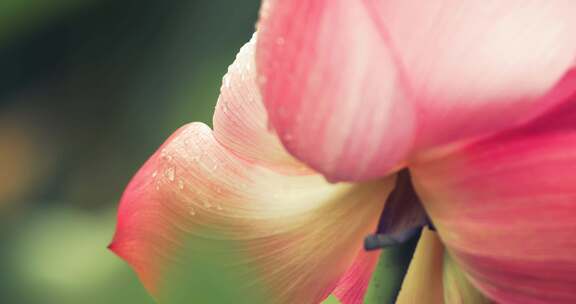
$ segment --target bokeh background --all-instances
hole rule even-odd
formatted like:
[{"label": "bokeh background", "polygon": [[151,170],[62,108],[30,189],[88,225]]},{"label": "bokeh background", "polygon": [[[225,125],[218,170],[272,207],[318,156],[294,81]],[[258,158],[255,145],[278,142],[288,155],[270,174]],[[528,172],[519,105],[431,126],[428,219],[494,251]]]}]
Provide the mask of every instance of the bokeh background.
[{"label": "bokeh background", "polygon": [[84,303],[153,303],[128,266],[106,249],[114,230],[116,205],[128,180],[153,151],[179,126],[192,121],[202,121],[209,124],[222,77],[240,46],[250,38],[257,16],[259,0],[173,0],[157,1],[135,0],[0,0],[0,303]]}]

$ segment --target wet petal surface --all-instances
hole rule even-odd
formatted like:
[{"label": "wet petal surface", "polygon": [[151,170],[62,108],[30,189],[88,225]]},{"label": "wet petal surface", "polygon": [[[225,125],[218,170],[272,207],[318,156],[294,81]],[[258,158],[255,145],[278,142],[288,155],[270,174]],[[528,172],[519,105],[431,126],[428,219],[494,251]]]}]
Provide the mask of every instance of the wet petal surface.
[{"label": "wet petal surface", "polygon": [[[117,229],[111,249],[127,261],[135,270],[148,289],[160,301],[170,301],[172,293],[183,293],[186,300],[194,299],[204,281],[228,282],[223,277],[233,278],[236,286],[220,286],[223,292],[232,287],[237,290],[237,303],[254,301],[243,297],[253,294],[263,297],[266,303],[318,303],[340,284],[361,286],[371,263],[354,264],[365,235],[374,230],[385,200],[394,183],[394,179],[360,184],[330,184],[320,175],[312,172],[286,154],[265,127],[265,112],[259,105],[260,100],[255,86],[252,43],[242,49],[228,75],[230,83],[225,82],[215,117],[215,132],[200,122],[182,127],[152,156],[136,175],[126,190],[120,204]],[[214,265],[215,269],[201,272],[197,265]],[[197,257],[204,261],[196,265],[186,265]],[[341,293],[346,300],[351,291]]]}]

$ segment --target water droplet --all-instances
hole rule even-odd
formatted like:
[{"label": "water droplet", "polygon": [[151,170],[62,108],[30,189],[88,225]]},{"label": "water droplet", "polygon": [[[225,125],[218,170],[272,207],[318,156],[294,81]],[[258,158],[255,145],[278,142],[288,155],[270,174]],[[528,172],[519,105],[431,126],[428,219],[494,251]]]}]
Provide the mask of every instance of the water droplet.
[{"label": "water droplet", "polygon": [[166,161],[170,161],[172,160],[172,156],[168,154],[169,153],[165,150],[167,149],[162,149],[160,154],[161,158],[168,160]]},{"label": "water droplet", "polygon": [[175,169],[172,167],[168,168],[165,172],[165,175],[170,181],[174,181],[175,177]]},{"label": "water droplet", "polygon": [[152,178],[155,178],[157,175],[157,171],[155,171],[157,170],[153,171],[152,176],[151,174]]},{"label": "water droplet", "polygon": [[184,188],[184,184],[183,180],[178,180],[178,188],[181,190],[185,189]]},{"label": "water droplet", "polygon": [[193,216],[197,214],[196,213],[194,209],[192,208],[190,208],[189,214]]}]

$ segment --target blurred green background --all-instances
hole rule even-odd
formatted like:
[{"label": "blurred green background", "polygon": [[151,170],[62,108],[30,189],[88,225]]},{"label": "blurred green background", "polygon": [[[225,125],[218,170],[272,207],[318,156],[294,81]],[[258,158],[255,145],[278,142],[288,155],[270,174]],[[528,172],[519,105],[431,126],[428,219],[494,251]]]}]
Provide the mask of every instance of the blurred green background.
[{"label": "blurred green background", "polygon": [[210,122],[221,79],[240,46],[250,39],[257,16],[259,0],[187,0],[150,1],[134,0],[0,0],[0,303],[152,303],[128,266],[106,249],[114,230],[116,204],[130,177],[171,132],[188,121]]}]

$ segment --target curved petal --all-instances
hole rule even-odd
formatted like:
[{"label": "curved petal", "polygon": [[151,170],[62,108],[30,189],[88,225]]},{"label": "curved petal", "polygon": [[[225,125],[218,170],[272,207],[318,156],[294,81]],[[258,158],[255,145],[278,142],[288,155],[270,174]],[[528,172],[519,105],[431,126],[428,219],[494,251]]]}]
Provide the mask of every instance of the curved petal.
[{"label": "curved petal", "polygon": [[264,1],[259,26],[260,35],[257,52],[257,60],[261,88],[271,125],[278,134],[288,151],[332,180],[356,180],[373,178],[385,175],[403,159],[410,148],[414,131],[414,120],[412,107],[403,94],[402,80],[395,69],[394,57],[371,20],[369,11],[359,1],[320,0],[316,1]]},{"label": "curved petal", "polygon": [[[263,5],[259,28],[262,34],[258,47],[257,58],[263,96],[272,125],[289,151],[294,155],[333,180],[363,180],[385,175],[401,165],[400,161],[418,150],[461,139],[479,136],[506,129],[535,117],[559,102],[549,91],[566,89],[561,80],[576,63],[576,2],[569,0],[474,0],[466,1],[374,0],[290,1],[268,0]],[[576,90],[573,85],[567,89]]]},{"label": "curved petal", "polygon": [[[215,131],[200,123],[193,123],[178,130],[147,162],[136,175],[126,190],[120,204],[117,230],[111,249],[131,264],[149,290],[161,301],[170,302],[172,294],[183,293],[186,300],[197,299],[198,294],[210,286],[210,278],[216,277],[219,294],[230,288],[238,290],[234,299],[235,303],[256,302],[242,297],[255,293],[274,303],[318,303],[333,290],[361,248],[364,235],[374,230],[386,196],[391,190],[393,179],[363,184],[329,184],[320,174],[313,174],[288,156],[264,127],[264,112],[258,105],[257,90],[252,89],[254,78],[251,67],[253,56],[251,43],[240,52],[227,77],[232,83],[223,86],[222,96],[215,115]],[[235,286],[226,286],[224,276],[234,278]],[[216,267],[203,272],[207,264]],[[188,265],[199,258],[204,262]]]},{"label": "curved petal", "polygon": [[353,264],[349,267],[347,271],[341,278],[333,292],[334,295],[339,299],[342,304],[360,304],[364,303],[364,298],[374,270],[378,261],[380,255],[380,251],[372,251],[368,252],[363,249],[361,249],[358,253]]},{"label": "curved petal", "polygon": [[449,248],[453,257],[467,273],[473,284],[498,303],[576,303],[576,297],[576,209],[576,124],[576,100],[572,99],[527,127],[479,142],[428,163],[417,164],[412,169],[416,188],[443,241]]},{"label": "curved petal", "polygon": [[275,134],[267,131],[267,125],[266,112],[263,106],[257,84],[254,60],[254,53],[252,45],[247,45],[241,50],[235,63],[229,67],[228,72],[224,77],[213,120],[214,126],[214,136],[219,143],[237,156],[251,163],[269,168],[280,172],[296,174],[309,174],[313,172],[286,152]]},{"label": "curved petal", "polygon": [[[576,2],[569,0],[537,0],[533,1],[515,0],[447,0],[422,2],[418,0],[366,0],[382,33],[390,39],[390,44],[400,59],[398,63],[409,82],[410,95],[417,105],[418,117],[418,134],[416,142],[419,147],[448,142],[461,138],[500,130],[526,120],[546,110],[564,99],[542,99],[545,94],[554,87],[576,63],[576,19],[572,17],[576,8]],[[576,87],[571,85],[572,92],[576,91]]]}]

